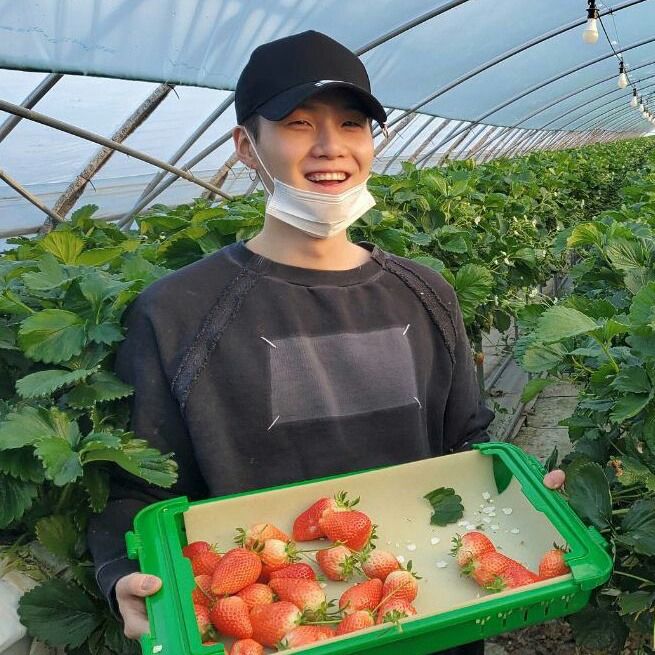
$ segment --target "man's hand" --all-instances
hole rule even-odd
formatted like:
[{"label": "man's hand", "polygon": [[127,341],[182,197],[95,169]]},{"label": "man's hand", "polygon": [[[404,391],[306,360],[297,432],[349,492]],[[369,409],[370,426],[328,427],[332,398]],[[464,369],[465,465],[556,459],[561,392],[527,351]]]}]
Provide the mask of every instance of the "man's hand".
[{"label": "man's hand", "polygon": [[564,485],[565,481],[565,472],[559,469],[554,469],[545,475],[543,481],[544,485],[548,488],[553,490],[560,489]]},{"label": "man's hand", "polygon": [[119,579],[115,588],[119,611],[124,621],[124,635],[130,639],[139,639],[141,635],[148,633],[150,629],[146,611],[146,607],[144,598],[157,592],[162,584],[161,579],[155,576],[138,573],[133,573]]}]

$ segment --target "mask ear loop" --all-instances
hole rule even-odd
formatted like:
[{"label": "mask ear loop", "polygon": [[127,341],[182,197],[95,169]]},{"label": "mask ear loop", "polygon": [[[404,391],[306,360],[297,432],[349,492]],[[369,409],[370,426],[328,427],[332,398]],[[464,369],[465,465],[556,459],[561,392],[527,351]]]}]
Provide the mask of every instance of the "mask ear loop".
[{"label": "mask ear loop", "polygon": [[[254,144],[255,140],[245,127],[241,126],[248,138],[252,149],[258,162],[261,166],[269,179],[273,182],[274,180],[273,176],[270,173],[259,155],[256,148]],[[273,195],[273,190],[268,188],[263,176],[257,171],[264,187],[269,194],[269,195]]]}]

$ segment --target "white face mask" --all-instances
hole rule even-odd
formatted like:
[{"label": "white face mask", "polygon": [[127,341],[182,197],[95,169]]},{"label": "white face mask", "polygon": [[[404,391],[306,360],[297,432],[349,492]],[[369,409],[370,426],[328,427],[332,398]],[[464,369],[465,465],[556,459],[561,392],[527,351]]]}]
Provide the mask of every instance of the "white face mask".
[{"label": "white face mask", "polygon": [[367,189],[367,180],[358,185],[339,194],[331,194],[299,189],[274,178],[269,172],[256,150],[253,137],[246,131],[257,159],[261,165],[269,179],[273,181],[273,191],[269,189],[261,175],[262,182],[269,193],[266,205],[266,213],[306,233],[318,238],[328,238],[346,229],[371,208],[375,205],[376,201]]}]

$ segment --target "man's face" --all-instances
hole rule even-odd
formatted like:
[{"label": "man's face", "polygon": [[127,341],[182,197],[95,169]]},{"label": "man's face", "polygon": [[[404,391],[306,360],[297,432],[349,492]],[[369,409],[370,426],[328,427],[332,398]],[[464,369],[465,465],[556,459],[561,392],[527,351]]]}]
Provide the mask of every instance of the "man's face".
[{"label": "man's face", "polygon": [[[279,180],[297,188],[331,194],[341,193],[365,181],[369,176],[374,154],[373,140],[369,120],[357,104],[356,98],[346,90],[336,89],[315,95],[280,121],[272,121],[259,117],[259,135],[256,145],[257,151],[271,174]],[[262,168],[253,156],[253,164],[257,169]]]}]

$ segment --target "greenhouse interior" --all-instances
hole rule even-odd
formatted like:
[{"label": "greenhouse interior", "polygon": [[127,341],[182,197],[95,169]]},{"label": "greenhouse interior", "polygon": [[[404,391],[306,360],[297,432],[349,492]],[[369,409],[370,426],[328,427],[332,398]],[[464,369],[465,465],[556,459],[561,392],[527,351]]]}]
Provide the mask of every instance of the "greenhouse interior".
[{"label": "greenhouse interior", "polygon": [[0,655],[269,655],[280,650],[331,654],[570,655],[655,653],[655,118],[655,0],[350,0],[0,0]]}]

